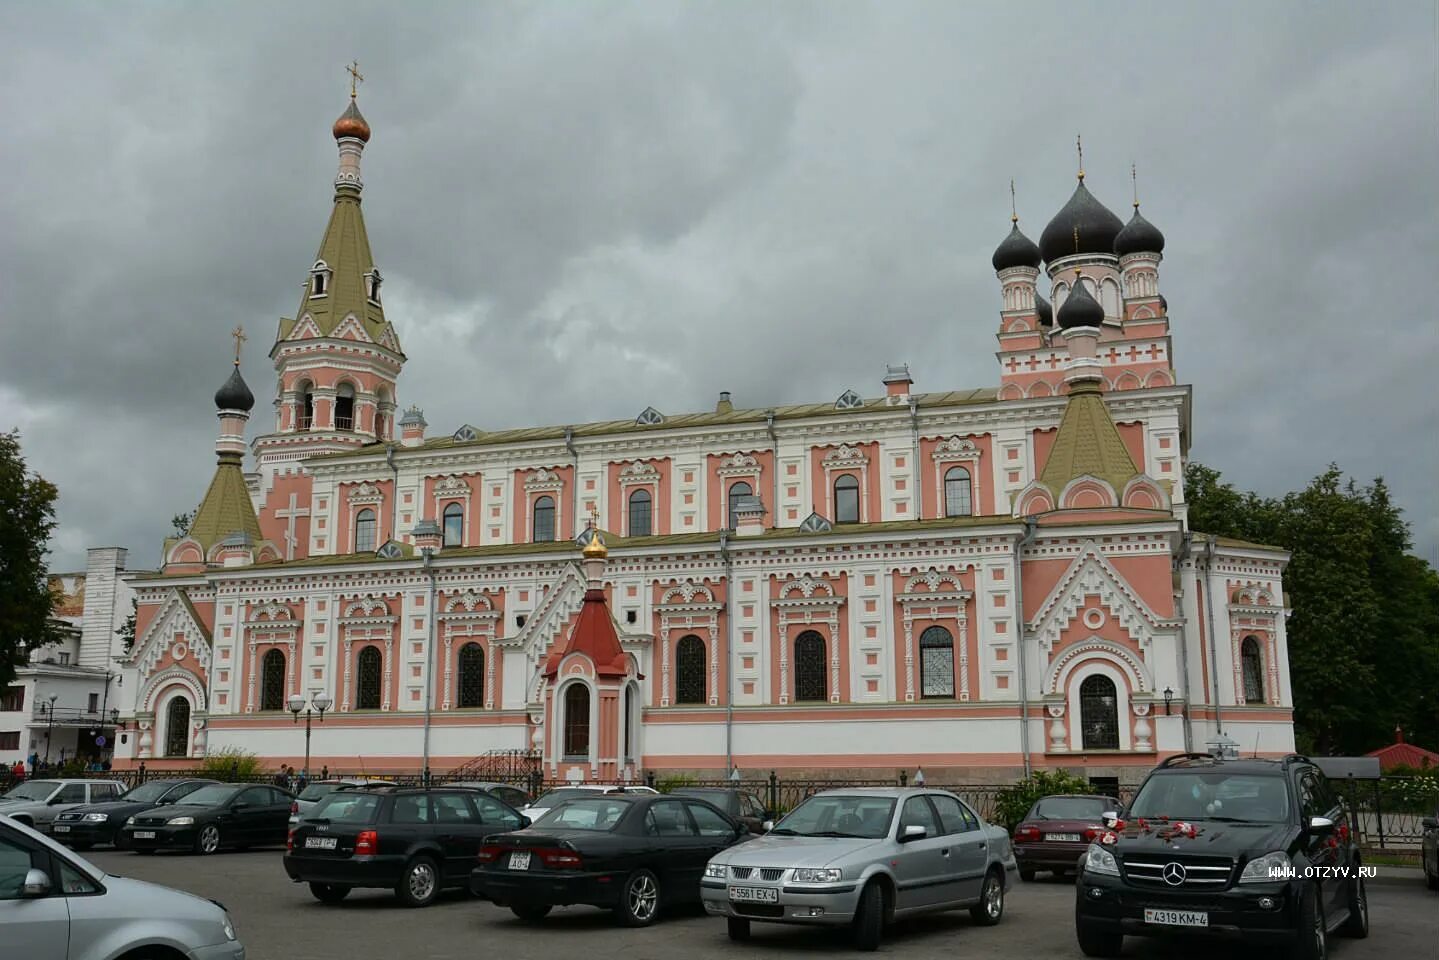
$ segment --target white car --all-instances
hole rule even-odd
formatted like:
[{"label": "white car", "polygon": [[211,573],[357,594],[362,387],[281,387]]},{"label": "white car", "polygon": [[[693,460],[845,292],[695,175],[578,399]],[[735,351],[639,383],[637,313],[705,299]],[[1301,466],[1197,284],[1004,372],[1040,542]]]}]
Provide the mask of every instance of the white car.
[{"label": "white car", "polygon": [[245,960],[245,950],[225,909],[213,901],[152,883],[112,876],[24,824],[0,816],[0,943],[6,958],[101,960],[114,957],[181,956],[195,960]]},{"label": "white car", "polygon": [[519,811],[523,815],[529,817],[532,823],[537,821],[551,809],[568,801],[601,793],[633,793],[656,794],[660,791],[646,786],[629,786],[577,784],[555,789],[547,792]]}]

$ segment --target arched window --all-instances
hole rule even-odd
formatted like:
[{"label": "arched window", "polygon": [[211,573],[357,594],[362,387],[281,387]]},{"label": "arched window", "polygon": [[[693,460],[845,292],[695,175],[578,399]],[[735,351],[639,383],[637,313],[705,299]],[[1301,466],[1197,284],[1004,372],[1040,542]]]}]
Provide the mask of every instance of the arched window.
[{"label": "arched window", "polygon": [[471,642],[464,645],[460,650],[458,667],[459,679],[458,708],[479,708],[484,706],[485,670],[484,651],[479,643]]},{"label": "arched window", "polygon": [[737,529],[736,500],[741,497],[753,496],[753,488],[748,482],[740,481],[731,485],[728,492],[728,528],[732,530]]},{"label": "arched window", "polygon": [[338,388],[336,393],[334,425],[337,431],[353,431],[355,426],[355,389],[350,383],[341,383]]},{"label": "arched window", "polygon": [[450,503],[443,509],[443,546],[463,546],[463,534],[464,514],[463,507],[457,503]]},{"label": "arched window", "polygon": [[924,630],[919,639],[921,678],[921,697],[951,698],[955,697],[955,684],[953,638],[948,629],[935,625]]},{"label": "arched window", "polygon": [[261,682],[262,688],[260,710],[285,710],[286,671],[285,654],[278,649],[271,649],[262,658]]},{"label": "arched window", "polygon": [[1086,678],[1080,685],[1080,716],[1082,728],[1083,749],[1119,749],[1118,700],[1114,683],[1106,676],[1095,674]]},{"label": "arched window", "polygon": [[379,649],[373,646],[367,646],[359,652],[357,663],[356,709],[381,709],[382,658]]},{"label": "arched window", "polygon": [[306,381],[301,383],[298,389],[300,394],[297,429],[304,431],[312,430],[314,414],[314,404],[313,385]]},{"label": "arched window", "polygon": [[588,687],[579,682],[574,682],[566,689],[564,697],[563,754],[565,758],[587,758],[589,753],[590,740],[590,696]]},{"label": "arched window", "polygon": [[688,635],[681,638],[676,644],[675,655],[676,670],[675,679],[675,703],[680,704],[701,704],[706,702],[706,655],[705,644],[698,636]]},{"label": "arched window", "polygon": [[971,475],[965,467],[955,466],[946,471],[944,481],[945,517],[971,516],[973,512],[971,489]]},{"label": "arched window", "polygon": [[860,518],[859,498],[859,481],[853,474],[843,474],[834,481],[834,499],[835,523],[858,523]]},{"label": "arched window", "polygon": [[1264,703],[1264,669],[1259,641],[1253,635],[1244,639],[1241,645],[1241,656],[1245,703]]},{"label": "arched window", "polygon": [[628,503],[628,536],[649,536],[652,532],[652,500],[650,492],[646,489],[637,489],[630,495]]},{"label": "arched window", "polygon": [[189,700],[183,696],[176,696],[169,702],[166,712],[166,724],[165,757],[185,757],[189,756],[191,706]]},{"label": "arched window", "polygon": [[555,502],[553,498],[547,495],[536,498],[533,507],[532,542],[549,542],[555,540]]},{"label": "arched window", "polygon": [[795,701],[825,701],[827,697],[827,672],[825,640],[818,632],[806,631],[796,637],[794,651]]},{"label": "arched window", "polygon": [[356,515],[355,521],[354,552],[359,553],[375,551],[376,547],[376,515],[374,510],[366,508],[359,511]]}]

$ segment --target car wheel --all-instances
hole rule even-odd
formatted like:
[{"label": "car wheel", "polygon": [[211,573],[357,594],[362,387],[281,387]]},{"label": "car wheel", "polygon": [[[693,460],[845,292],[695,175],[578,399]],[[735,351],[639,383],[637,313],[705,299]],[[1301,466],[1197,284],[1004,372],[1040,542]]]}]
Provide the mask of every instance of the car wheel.
[{"label": "car wheel", "polygon": [[971,916],[977,924],[989,926],[998,924],[1002,918],[1004,907],[1004,887],[999,870],[992,868],[986,876],[981,891],[980,902],[970,909]]},{"label": "car wheel", "polygon": [[322,903],[331,905],[337,904],[346,898],[352,889],[348,886],[318,883],[311,882],[309,886],[310,891],[314,897]]},{"label": "car wheel", "polygon": [[877,950],[882,938],[884,918],[884,895],[877,883],[869,883],[862,892],[854,918],[854,934],[856,946],[862,951],[871,952]]},{"label": "car wheel", "polygon": [[[1369,922],[1367,896],[1363,877],[1354,877],[1349,884],[1347,900],[1349,915],[1344,924],[1338,929],[1343,936],[1356,939],[1366,938],[1369,931]],[[1357,863],[1354,869],[1358,869]]]},{"label": "car wheel", "polygon": [[1021,866],[1018,871],[1020,880],[1024,882],[1031,882],[1035,879],[1036,871],[1033,867],[1029,867]]},{"label": "car wheel", "polygon": [[657,875],[646,869],[641,869],[631,873],[624,886],[619,906],[616,911],[622,923],[627,926],[636,927],[646,926],[652,923],[658,914],[660,906],[660,890]]},{"label": "car wheel", "polygon": [[546,917],[552,909],[551,905],[526,903],[528,904],[513,904],[510,908],[512,913],[520,920],[527,923],[536,923]]},{"label": "car wheel", "polygon": [[211,824],[206,824],[199,831],[194,842],[194,849],[197,854],[208,855],[215,853],[220,848],[220,831],[217,825]]},{"label": "car wheel", "polygon": [[438,896],[440,889],[439,873],[435,861],[427,857],[417,857],[408,864],[396,891],[398,897],[407,907],[425,907],[432,903]]},{"label": "car wheel", "polygon": [[1293,960],[1324,960],[1327,956],[1327,943],[1325,922],[1319,887],[1315,885],[1309,888],[1302,897],[1299,907],[1296,935],[1290,954]]},{"label": "car wheel", "polygon": [[729,917],[727,921],[728,936],[730,940],[743,942],[750,939],[751,933],[751,921],[745,918]]},{"label": "car wheel", "polygon": [[110,842],[115,850],[125,849],[123,831],[120,829],[116,829],[110,838]]}]

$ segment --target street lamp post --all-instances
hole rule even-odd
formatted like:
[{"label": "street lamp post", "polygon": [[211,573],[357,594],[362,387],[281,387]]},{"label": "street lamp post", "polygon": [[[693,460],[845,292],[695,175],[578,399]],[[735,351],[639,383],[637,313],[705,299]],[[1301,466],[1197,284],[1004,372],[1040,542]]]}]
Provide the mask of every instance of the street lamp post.
[{"label": "street lamp post", "polygon": [[51,743],[53,732],[55,702],[58,698],[58,694],[51,694],[48,698],[48,706],[46,710],[48,720],[47,725],[47,736],[45,760],[46,765],[48,766],[50,757]]},{"label": "street lamp post", "polygon": [[324,692],[314,694],[308,706],[303,695],[297,693],[290,696],[288,700],[288,708],[293,715],[293,722],[297,724],[302,711],[305,715],[306,722],[305,737],[305,752],[303,769],[303,775],[307,782],[309,778],[308,769],[310,760],[312,715],[318,714],[321,723],[325,712],[333,705],[333,699]]}]

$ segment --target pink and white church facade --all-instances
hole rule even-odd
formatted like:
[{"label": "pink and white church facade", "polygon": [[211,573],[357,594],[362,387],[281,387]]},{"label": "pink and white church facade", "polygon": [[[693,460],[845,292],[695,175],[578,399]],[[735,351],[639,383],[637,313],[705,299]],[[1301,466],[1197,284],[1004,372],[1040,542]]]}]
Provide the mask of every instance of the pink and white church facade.
[{"label": "pink and white church facade", "polygon": [[130,579],[138,600],[136,645],[125,667],[129,736],[116,761],[178,768],[227,745],[300,767],[304,736],[285,707],[292,695],[333,701],[313,736],[312,768],[443,772],[495,751],[537,750],[548,778],[613,779],[679,770],[721,777],[728,769],[891,776],[901,768],[986,783],[1051,766],[1133,781],[1160,756],[1227,737],[1267,755],[1294,748],[1279,550],[1188,529],[1183,474],[1190,434],[1191,389],[1176,382],[1170,319],[1158,276],[1164,238],[1137,211],[1126,225],[1091,195],[1083,180],[1035,245],[1015,225],[993,256],[1000,298],[997,387],[920,393],[907,366],[889,366],[874,393],[836,387],[833,400],[749,410],[722,393],[713,411],[675,414],[648,407],[633,419],[548,428],[431,430],[417,407],[399,408],[403,355],[361,214],[361,158],[371,132],[353,101],[334,128],[340,159],[331,217],[292,319],[281,320],[271,352],[279,383],[274,415],[246,445],[254,400],[237,367],[218,394],[217,472],[187,535],[166,543],[163,570]]}]

